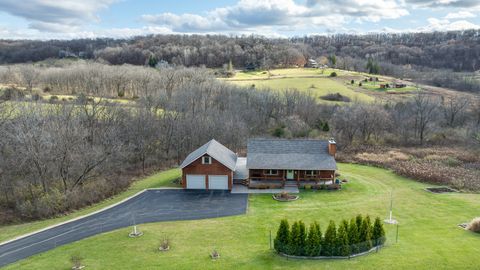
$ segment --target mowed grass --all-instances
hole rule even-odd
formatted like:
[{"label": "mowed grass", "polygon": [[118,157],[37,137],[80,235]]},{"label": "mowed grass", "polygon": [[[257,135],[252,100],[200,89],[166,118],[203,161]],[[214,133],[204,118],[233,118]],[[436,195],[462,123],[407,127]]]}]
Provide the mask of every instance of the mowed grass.
[{"label": "mowed grass", "polygon": [[[68,260],[72,254],[79,254],[85,258],[84,263],[88,269],[477,269],[480,264],[480,235],[457,228],[457,224],[480,215],[480,194],[434,194],[424,191],[425,185],[396,175],[386,170],[359,165],[339,164],[340,172],[350,182],[340,191],[326,192],[303,191],[298,201],[286,203],[276,202],[268,195],[250,195],[247,215],[192,221],[166,222],[140,225],[145,236],[132,240],[127,236],[131,228],[126,228],[102,234],[54,249],[8,266],[4,269],[68,269],[71,265]],[[277,256],[269,247],[270,232],[274,235],[280,220],[286,218],[292,221],[301,219],[307,223],[319,221],[324,232],[330,218],[339,223],[342,218],[350,219],[359,213],[385,218],[388,212],[390,193],[394,189],[394,216],[400,221],[398,244],[395,240],[396,227],[392,225],[386,226],[388,240],[385,247],[377,253],[348,260],[290,260]],[[171,250],[164,253],[158,251],[159,242],[166,235],[172,242]],[[209,259],[209,253],[216,248],[222,257],[216,261]]]},{"label": "mowed grass", "polygon": [[[333,93],[338,93],[349,98],[353,101],[355,100],[367,102],[373,102],[374,98],[364,93],[351,89],[341,82],[341,77],[345,72],[339,70],[327,69],[323,73],[318,69],[298,68],[296,69],[279,69],[271,71],[272,76],[268,78],[268,73],[262,71],[256,72],[238,72],[233,78],[225,79],[225,81],[241,86],[248,87],[254,86],[257,89],[269,89],[277,91],[283,91],[287,89],[296,89],[300,91],[309,93],[316,98],[319,102],[330,103],[333,102],[320,99],[321,96]],[[338,74],[338,78],[333,78],[329,77],[330,73],[334,71]]]},{"label": "mowed grass", "polygon": [[22,235],[28,233],[59,223],[66,221],[70,219],[91,213],[118,202],[146,188],[167,187],[179,187],[171,182],[181,175],[180,170],[176,169],[172,169],[163,172],[157,173],[135,182],[125,191],[109,199],[103,201],[99,203],[74,212],[70,214],[56,218],[20,224],[4,226],[0,227],[0,242],[2,242]]}]

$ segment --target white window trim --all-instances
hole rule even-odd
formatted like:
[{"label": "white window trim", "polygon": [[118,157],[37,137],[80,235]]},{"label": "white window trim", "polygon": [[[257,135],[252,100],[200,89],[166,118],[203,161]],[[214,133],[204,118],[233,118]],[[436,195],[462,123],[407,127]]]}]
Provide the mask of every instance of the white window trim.
[{"label": "white window trim", "polygon": [[[202,156],[202,164],[208,165],[212,164],[212,158],[209,156]],[[205,161],[208,160],[208,162]]]},{"label": "white window trim", "polygon": [[[268,169],[266,170],[265,170],[264,174],[267,175],[278,175],[278,170],[272,169]],[[272,172],[275,171],[275,173]]]}]

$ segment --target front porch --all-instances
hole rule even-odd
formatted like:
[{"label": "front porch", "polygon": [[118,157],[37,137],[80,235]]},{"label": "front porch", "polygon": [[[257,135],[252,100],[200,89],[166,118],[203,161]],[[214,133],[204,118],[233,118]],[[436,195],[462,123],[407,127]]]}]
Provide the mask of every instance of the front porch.
[{"label": "front porch", "polygon": [[329,170],[287,170],[265,169],[249,169],[249,177],[247,183],[248,187],[253,188],[282,188],[286,186],[292,186],[303,187],[307,185],[311,186],[330,185],[336,184],[335,181],[335,171]]}]

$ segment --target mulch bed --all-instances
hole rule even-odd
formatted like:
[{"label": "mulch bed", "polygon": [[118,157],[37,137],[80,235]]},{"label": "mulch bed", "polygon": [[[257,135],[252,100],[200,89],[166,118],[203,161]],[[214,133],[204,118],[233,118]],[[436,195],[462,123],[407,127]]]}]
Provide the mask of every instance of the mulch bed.
[{"label": "mulch bed", "polygon": [[278,201],[283,202],[294,201],[298,199],[300,197],[297,195],[289,194],[285,194],[279,193],[281,194],[274,194],[272,195],[273,199]]}]

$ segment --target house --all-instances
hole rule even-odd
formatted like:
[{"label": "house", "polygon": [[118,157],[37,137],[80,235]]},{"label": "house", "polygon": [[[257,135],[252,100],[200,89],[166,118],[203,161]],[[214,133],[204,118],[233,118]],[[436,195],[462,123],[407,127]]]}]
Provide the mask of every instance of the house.
[{"label": "house", "polygon": [[318,68],[319,66],[317,62],[318,61],[314,61],[316,60],[309,58],[311,59],[308,59],[306,64],[303,66],[306,68]]},{"label": "house", "polygon": [[335,159],[336,149],[336,143],[333,139],[329,140],[314,140],[302,139],[298,140],[274,139],[253,139],[248,141],[247,150],[247,157],[239,157],[233,152],[215,140],[212,140],[188,155],[181,165],[182,173],[182,186],[187,189],[211,189],[231,190],[234,184],[246,185],[250,188],[277,187],[282,187],[287,184],[299,186],[321,184],[333,184],[335,180],[336,163]]}]

